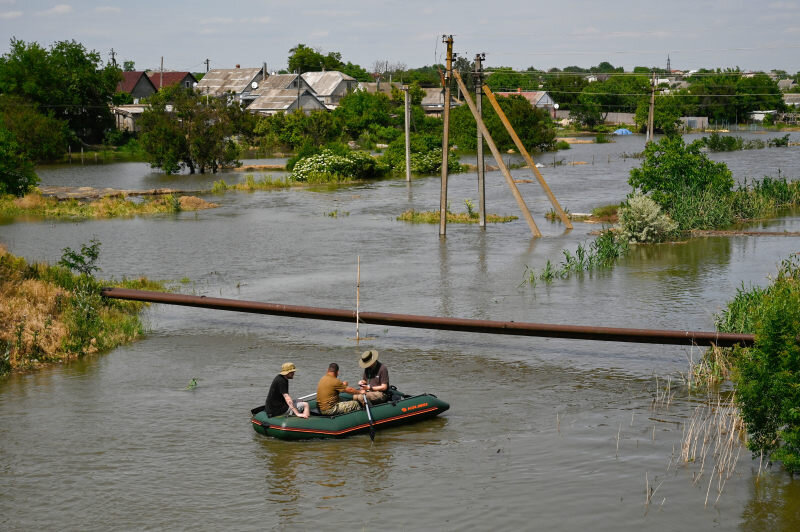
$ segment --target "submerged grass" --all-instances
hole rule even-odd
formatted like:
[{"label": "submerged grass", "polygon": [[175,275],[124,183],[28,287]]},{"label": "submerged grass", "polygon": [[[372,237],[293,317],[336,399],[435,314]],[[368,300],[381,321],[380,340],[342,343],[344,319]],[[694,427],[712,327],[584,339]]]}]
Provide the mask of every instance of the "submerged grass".
[{"label": "submerged grass", "polygon": [[81,202],[75,199],[60,201],[54,198],[45,197],[36,191],[19,198],[9,195],[0,196],[0,216],[13,217],[23,215],[41,216],[47,218],[74,218],[78,219],[99,218],[130,217],[140,215],[147,215],[212,208],[218,206],[193,196],[175,196],[170,194],[151,198],[145,198],[138,202],[132,201],[120,196],[109,196],[90,202]]},{"label": "submerged grass", "polygon": [[33,369],[47,363],[57,363],[72,360],[84,355],[108,350],[133,340],[145,332],[139,313],[145,303],[105,299],[100,296],[100,286],[105,285],[141,289],[165,291],[164,284],[144,278],[104,282],[91,275],[74,273],[64,266],[53,266],[41,263],[28,263],[24,258],[16,257],[0,246],[0,314],[0,374],[15,370]]},{"label": "submerged grass", "polygon": [[[433,211],[417,211],[410,209],[398,216],[396,220],[414,223],[421,223],[436,224],[440,223],[441,210]],[[447,223],[473,224],[479,222],[479,213],[475,211],[474,203],[469,199],[464,199],[466,212],[462,213],[454,213],[449,210],[449,204],[446,214]],[[517,219],[517,216],[502,216],[495,214],[486,214],[485,218],[487,223],[507,223]]]}]

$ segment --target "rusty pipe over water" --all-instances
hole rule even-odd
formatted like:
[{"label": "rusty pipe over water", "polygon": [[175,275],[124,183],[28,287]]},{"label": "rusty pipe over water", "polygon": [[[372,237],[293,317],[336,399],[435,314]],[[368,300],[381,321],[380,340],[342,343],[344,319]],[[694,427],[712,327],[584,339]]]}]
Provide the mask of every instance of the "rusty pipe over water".
[{"label": "rusty pipe over water", "polygon": [[[470,319],[360,311],[359,322],[367,324],[480,333],[622,342],[681,345],[716,345],[722,347],[730,347],[734,345],[751,346],[754,341],[753,335],[696,331],[664,330],[600,327]],[[356,311],[348,310],[269,303],[118,288],[104,288],[101,292],[103,296],[111,298],[260,314],[355,323]]]}]

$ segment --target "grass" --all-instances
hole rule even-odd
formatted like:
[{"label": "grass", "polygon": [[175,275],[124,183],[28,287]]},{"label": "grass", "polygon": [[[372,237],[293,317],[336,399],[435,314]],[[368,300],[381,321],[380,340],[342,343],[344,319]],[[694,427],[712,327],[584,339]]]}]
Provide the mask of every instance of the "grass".
[{"label": "grass", "polygon": [[170,194],[148,198],[135,202],[119,196],[109,196],[89,202],[82,202],[75,199],[60,201],[54,198],[45,197],[36,191],[19,198],[9,195],[0,196],[0,216],[14,217],[22,215],[29,215],[50,218],[70,218],[81,219],[127,217],[165,213],[173,213],[185,210],[189,211],[216,207],[217,205],[192,196],[174,196]]},{"label": "grass", "polygon": [[233,190],[251,192],[258,190],[271,190],[295,186],[299,185],[288,177],[282,178],[274,178],[271,176],[265,176],[260,180],[256,180],[254,176],[249,174],[245,176],[245,183],[227,184],[224,180],[214,181],[211,192],[217,194],[222,194],[229,190]]},{"label": "grass", "polygon": [[145,331],[139,315],[144,303],[104,299],[99,296],[100,285],[161,291],[165,289],[162,283],[145,278],[103,282],[89,275],[76,275],[65,267],[36,263],[28,263],[25,259],[12,255],[0,246],[0,313],[0,374],[15,370],[28,370],[50,363],[66,362],[87,354],[105,351],[134,340]]},{"label": "grass", "polygon": [[[421,223],[436,224],[440,223],[440,211],[417,211],[410,209],[398,216],[396,220],[414,223]],[[460,213],[453,213],[448,210],[446,214],[446,219],[448,223],[472,224],[479,222],[479,213],[472,211],[468,206],[468,212]],[[517,216],[502,216],[495,214],[486,214],[486,223],[507,223],[517,219]]]},{"label": "grass", "polygon": [[558,278],[566,279],[573,275],[589,271],[609,268],[613,266],[619,258],[627,254],[628,248],[627,243],[616,239],[612,230],[605,230],[589,245],[579,244],[574,254],[568,250],[562,250],[563,260],[557,267],[548,259],[543,269],[538,272],[534,269],[527,266],[523,274],[523,280],[521,284],[535,286],[538,280],[549,284]]}]

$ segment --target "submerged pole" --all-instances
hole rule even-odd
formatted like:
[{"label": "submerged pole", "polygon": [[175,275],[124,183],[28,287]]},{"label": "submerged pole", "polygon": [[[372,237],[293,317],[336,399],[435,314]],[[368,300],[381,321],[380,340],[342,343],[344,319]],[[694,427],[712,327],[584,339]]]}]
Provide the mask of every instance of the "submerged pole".
[{"label": "submerged pole", "polygon": [[[735,345],[749,346],[754,343],[754,335],[695,331],[619,328],[549,324],[508,321],[483,320],[374,312],[359,312],[358,319],[362,323],[388,326],[494,334],[637,343],[731,347]],[[100,292],[104,297],[231,311],[352,323],[357,313],[352,310],[337,309],[269,303],[118,288],[105,288]]]}]

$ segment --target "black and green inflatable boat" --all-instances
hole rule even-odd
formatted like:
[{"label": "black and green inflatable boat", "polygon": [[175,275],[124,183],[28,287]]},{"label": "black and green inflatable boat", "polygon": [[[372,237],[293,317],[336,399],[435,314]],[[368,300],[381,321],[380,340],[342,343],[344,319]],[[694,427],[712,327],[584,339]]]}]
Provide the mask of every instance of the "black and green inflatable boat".
[{"label": "black and green inflatable boat", "polygon": [[[263,405],[251,410],[252,416],[251,422],[255,431],[261,434],[286,440],[295,440],[315,438],[341,438],[356,434],[369,432],[370,426],[366,410],[362,409],[351,413],[334,416],[327,416],[319,413],[315,399],[308,400],[312,415],[307,419],[291,416],[268,417]],[[449,404],[432,394],[406,395],[393,390],[391,400],[385,403],[372,405],[371,410],[375,430],[414,422],[434,417],[449,409]],[[339,399],[346,400],[352,399],[349,394],[342,393]]]}]

